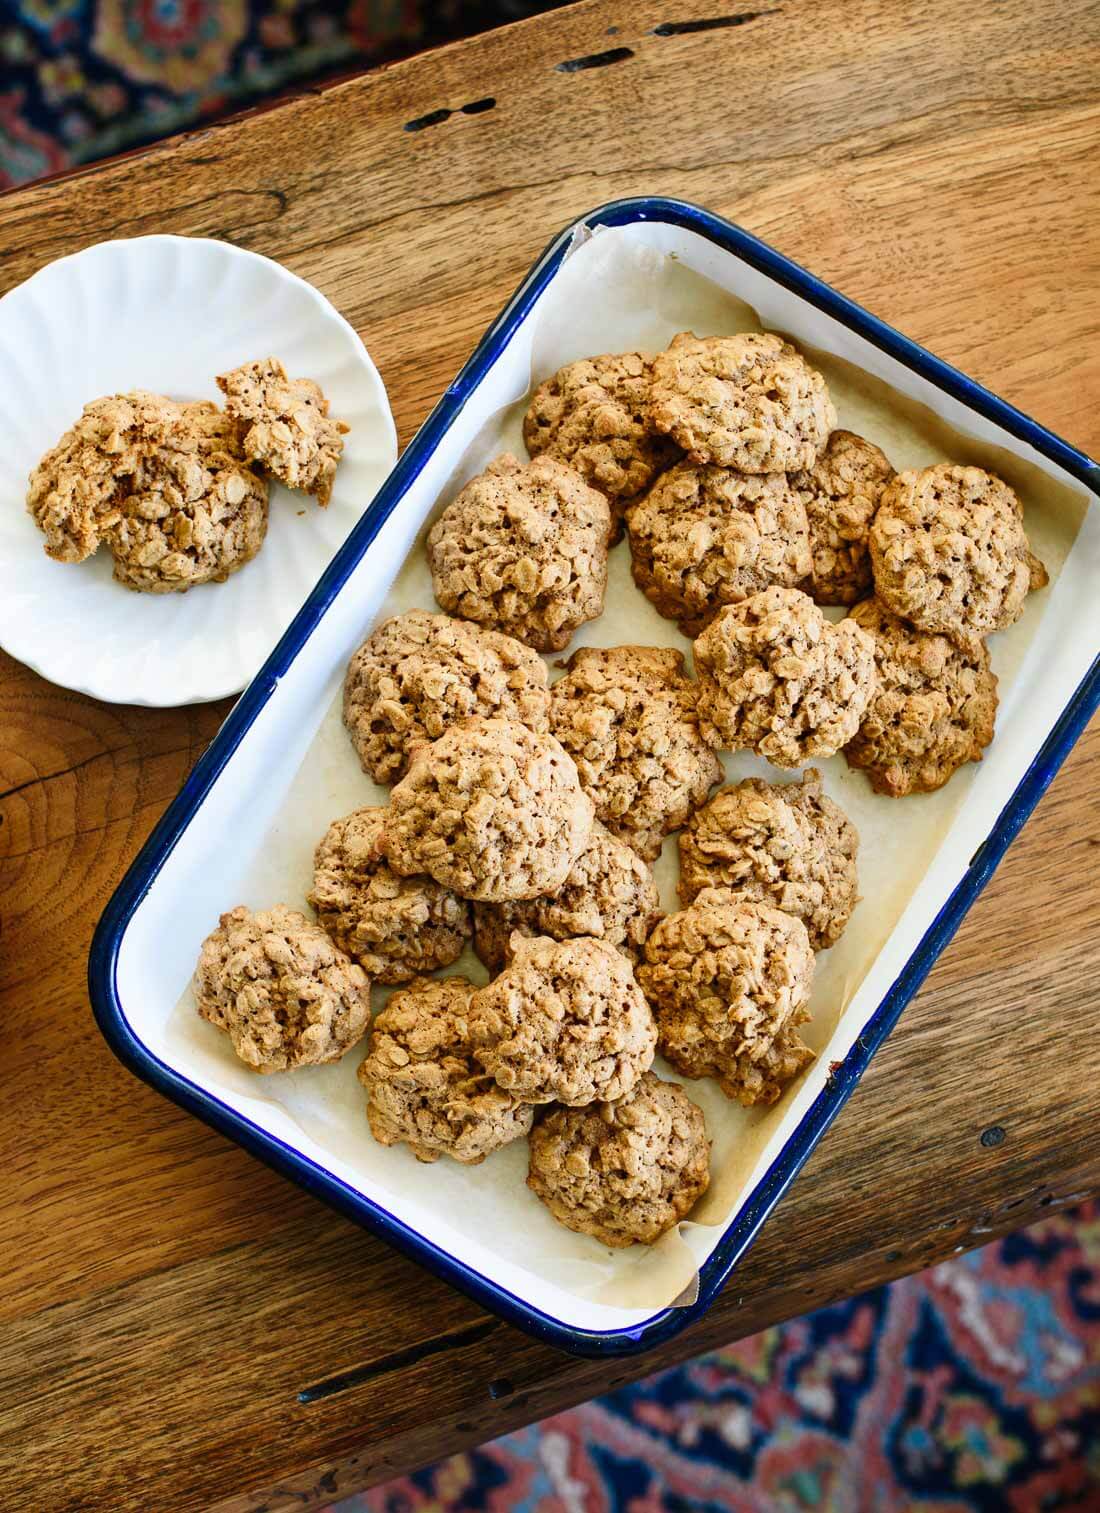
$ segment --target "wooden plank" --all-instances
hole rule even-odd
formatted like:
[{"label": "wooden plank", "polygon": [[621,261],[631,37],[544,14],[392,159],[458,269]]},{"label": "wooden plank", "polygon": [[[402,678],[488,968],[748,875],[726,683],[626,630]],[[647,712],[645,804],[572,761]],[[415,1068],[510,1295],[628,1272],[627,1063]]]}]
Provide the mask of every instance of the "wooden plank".
[{"label": "wooden plank", "polygon": [[[1100,896],[1089,884],[1100,833],[1100,730],[1088,734],[935,973],[714,1310],[691,1334],[644,1361],[576,1364],[521,1337],[292,1188],[138,1084],[103,1048],[88,1012],[83,971],[93,923],[135,851],[228,707],[170,711],[112,708],[57,689],[0,657],[0,1079],[6,1203],[0,1211],[0,1503],[93,1510],[305,1507],[497,1433],[684,1356],[982,1242],[1100,1185],[1100,987],[1096,986]],[[1092,4],[789,0],[715,29],[660,36],[656,26],[730,16],[721,0],[582,4],[0,200],[0,289],[54,258],[104,236],[159,231],[222,236],[277,257],[324,289],[362,333],[387,380],[403,440],[411,434],[547,238],[571,217],[616,195],[663,192],[697,199],[741,222],[1084,447],[1100,448],[1096,222],[1100,203],[1100,14]],[[631,54],[603,67],[563,72],[558,64],[613,48]],[[444,108],[448,119],[412,132],[405,125]],[[463,115],[463,104],[491,97],[494,108]],[[990,1125],[1006,1130],[1001,1145],[981,1145]]]}]

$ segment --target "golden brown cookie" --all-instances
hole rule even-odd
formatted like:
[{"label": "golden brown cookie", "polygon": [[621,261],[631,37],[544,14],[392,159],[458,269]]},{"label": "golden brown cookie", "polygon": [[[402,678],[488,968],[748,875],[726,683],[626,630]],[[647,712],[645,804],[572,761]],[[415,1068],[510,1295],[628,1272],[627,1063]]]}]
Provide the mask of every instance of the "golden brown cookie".
[{"label": "golden brown cookie", "polygon": [[627,646],[610,649],[581,648],[570,658],[565,675],[551,687],[551,729],[575,761],[584,788],[595,800],[597,817],[614,834],[631,845],[648,861],[658,856],[664,836],[681,826],[721,776],[721,765],[700,734],[695,687],[684,671],[684,656],[674,649]]},{"label": "golden brown cookie", "polygon": [[395,871],[403,875],[426,873],[464,897],[484,901],[535,898],[562,885],[588,841],[594,816],[592,799],[583,791],[574,762],[553,736],[536,734],[513,720],[472,718],[450,728],[438,741],[417,750],[405,778],[393,789],[379,846]]},{"label": "golden brown cookie", "polygon": [[313,887],[308,897],[322,927],[339,947],[360,964],[372,979],[387,984],[404,983],[416,976],[452,964],[461,953],[472,931],[469,903],[427,875],[399,876],[379,853],[378,844],[386,819],[385,807],[360,809],[333,822],[316,848]]},{"label": "golden brown cookie", "polygon": [[442,980],[423,978],[393,995],[374,1021],[369,1054],[359,1067],[358,1078],[368,1092],[368,1120],[375,1139],[387,1146],[405,1142],[419,1161],[434,1162],[442,1153],[463,1164],[480,1164],[489,1153],[528,1133],[534,1116],[533,1106],[518,1102],[495,1083],[472,1054],[469,1013],[475,986],[463,977],[453,977]]},{"label": "golden brown cookie", "polygon": [[1029,550],[1020,502],[1011,488],[999,478],[978,468],[945,464],[899,473],[885,492],[869,536],[876,596],[894,613],[922,630],[964,640],[1008,627],[1021,616],[1028,591],[1042,587],[1049,581],[1044,567]]},{"label": "golden brown cookie", "polygon": [[335,1061],[361,1039],[370,1022],[370,983],[364,971],[333,944],[325,932],[299,912],[279,904],[270,910],[254,912],[240,905],[222,915],[218,927],[204,940],[193,979],[198,1014],[229,1036],[237,1056],[256,1072],[269,1073]]},{"label": "golden brown cookie", "polygon": [[652,1063],[657,1035],[653,1017],[625,956],[606,942],[586,937],[559,942],[546,937],[516,937],[511,943],[509,964],[491,983],[474,994],[469,1011],[471,1034],[477,1058],[502,1088],[524,1101],[539,1104],[555,1101],[575,1106],[625,1097]]},{"label": "golden brown cookie", "polygon": [[329,416],[329,404],[320,386],[308,378],[289,379],[283,364],[275,357],[249,362],[217,378],[216,382],[226,397],[226,412],[241,423],[243,454],[289,488],[313,494],[321,507],[328,505],[348,426]]},{"label": "golden brown cookie", "polygon": [[809,759],[834,755],[854,736],[873,693],[876,681],[873,639],[851,617],[833,625],[807,595],[795,589],[771,588],[721,612],[694,644],[701,732],[712,745],[732,750],[750,748],[780,767],[797,767]]},{"label": "golden brown cookie", "polygon": [[540,1120],[531,1133],[528,1185],[561,1224],[613,1248],[637,1243],[652,1244],[688,1214],[709,1184],[709,1146],[703,1113],[678,1084],[664,1081],[647,1071],[629,1095],[613,1103],[599,1103],[578,1109],[557,1108]]},{"label": "golden brown cookie", "polygon": [[509,634],[539,651],[562,650],[580,625],[602,614],[607,577],[607,554],[611,523],[607,499],[569,466],[547,455],[522,466],[511,454],[504,454],[472,480],[443,512],[429,533],[427,550],[436,598],[443,610]]},{"label": "golden brown cookie", "polygon": [[813,1056],[793,1030],[809,1017],[807,1006],[813,977],[814,956],[803,920],[762,903],[753,903],[726,889],[707,888],[683,911],[666,917],[650,935],[637,977],[657,1016],[660,1050],[672,1065],[689,1077],[715,1076],[726,1095],[748,1104],[774,1102],[788,1082]]},{"label": "golden brown cookie", "polygon": [[43,458],[31,476],[26,506],[47,537],[45,552],[59,561],[81,562],[105,542],[115,555],[115,578],[129,587],[154,592],[183,591],[202,582],[222,581],[250,560],[262,546],[267,526],[267,489],[241,455],[237,426],[209,402],[181,403],[144,391],[92,400],[76,423]]},{"label": "golden brown cookie", "polygon": [[59,562],[80,562],[96,552],[105,532],[118,520],[122,503],[137,476],[143,472],[150,421],[159,423],[164,405],[172,403],[146,390],[95,399],[86,405],[79,419],[42,458],[30,476],[26,507],[46,537],[45,553]]},{"label": "golden brown cookie", "polygon": [[823,376],[809,366],[793,346],[774,333],[746,333],[725,337],[699,337],[684,331],[653,362],[651,418],[657,431],[667,434],[696,461],[735,468],[745,473],[776,473],[812,467],[837,421]]},{"label": "golden brown cookie", "polygon": [[751,901],[769,904],[803,920],[815,951],[831,947],[839,939],[859,898],[856,865],[858,833],[841,808],[823,793],[821,773],[811,767],[798,782],[778,786],[753,777],[718,791],[705,806],[694,813],[679,837],[680,859],[679,897],[688,906],[706,887],[724,887]]},{"label": "golden brown cookie", "polygon": [[616,838],[597,820],[585,848],[562,885],[550,895],[526,901],[505,903],[479,903],[474,905],[474,940],[477,953],[490,972],[499,970],[507,959],[511,937],[547,935],[558,941],[585,935],[606,941],[634,960],[659,914],[659,896],[650,868],[630,846]]},{"label": "golden brown cookie", "polygon": [[414,609],[384,621],[354,654],[349,662],[344,685],[343,718],[363,767],[379,785],[396,782],[405,774],[412,751],[418,746],[436,740],[457,721],[474,716],[513,718],[539,733],[548,730],[549,694],[547,665],[537,653],[510,636],[445,615]]},{"label": "golden brown cookie", "polygon": [[199,584],[224,581],[254,557],[265,540],[268,516],[267,484],[242,456],[238,425],[209,401],[177,405],[164,400],[159,424],[147,418],[143,463],[104,538],[113,555],[115,580],[139,591],[158,593],[183,592]]},{"label": "golden brown cookie", "polygon": [[622,536],[622,512],[628,503],[646,490],[656,476],[676,460],[680,451],[669,439],[652,431],[649,418],[651,359],[637,352],[596,356],[568,364],[536,388],[523,423],[524,441],[532,458],[544,453],[572,466],[584,479],[608,497],[612,518],[612,544]]},{"label": "golden brown cookie", "polygon": [[684,462],[666,471],[646,496],[628,510],[627,516],[634,580],[659,613],[677,622],[685,635],[695,637],[725,604],[736,603],[772,584],[796,586],[812,571],[809,528],[804,505],[784,474],[747,475],[724,468]]},{"label": "golden brown cookie", "polygon": [[813,571],[803,586],[818,605],[851,605],[874,591],[868,541],[870,528],[885,489],[894,477],[894,470],[883,452],[877,446],[852,432],[834,429],[822,454],[812,468],[790,474],[789,482],[805,506],[809,527]]},{"label": "golden brown cookie", "polygon": [[982,749],[992,741],[997,704],[997,679],[990,669],[988,651],[976,638],[965,643],[918,631],[873,599],[855,606],[850,617],[875,639],[876,690],[862,718],[860,729],[844,750],[849,766],[865,770],[874,790],[895,797],[939,789],[964,763],[981,760]]}]

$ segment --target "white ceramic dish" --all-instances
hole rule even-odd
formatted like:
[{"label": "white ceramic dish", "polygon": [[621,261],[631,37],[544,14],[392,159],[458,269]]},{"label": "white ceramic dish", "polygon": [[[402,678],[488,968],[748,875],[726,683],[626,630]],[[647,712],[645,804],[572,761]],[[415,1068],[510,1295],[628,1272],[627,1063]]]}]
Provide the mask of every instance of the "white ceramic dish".
[{"label": "white ceramic dish", "polygon": [[[401,459],[375,504],[241,701],[117,892],[98,930],[89,974],[94,1007],[110,1044],[142,1077],[273,1165],[516,1322],[566,1348],[591,1354],[631,1352],[669,1337],[704,1310],[845,1099],[1100,700],[1100,514],[1096,465],[734,226],[678,201],[638,200],[602,207],[557,241],[538,263]],[[826,787],[852,811],[863,834],[862,904],[840,945],[820,958],[808,1036],[818,1060],[772,1109],[738,1110],[707,1081],[689,1085],[705,1109],[713,1145],[711,1190],[692,1216],[657,1245],[610,1252],[557,1226],[525,1186],[522,1141],[473,1168],[419,1165],[406,1150],[386,1150],[369,1139],[352,1054],[334,1066],[259,1079],[236,1063],[223,1038],[195,1017],[187,986],[201,940],[225,906],[304,902],[313,844],[330,818],[375,799],[340,728],[338,699],[345,661],[382,610],[426,595],[417,543],[432,512],[517,431],[520,396],[562,361],[596,351],[660,345],[687,321],[735,330],[746,306],[817,355],[837,395],[841,424],[864,426],[901,466],[943,455],[997,463],[1026,495],[1035,548],[1045,555],[1054,581],[993,649],[1002,695],[997,737],[981,765],[961,771],[941,793],[891,803],[836,757],[826,764]],[[678,639],[630,586],[624,546],[616,548],[607,612],[577,639],[597,644]],[[674,842],[657,868],[667,907],[674,878]],[[742,754],[728,760],[731,776],[753,768]]]},{"label": "white ceramic dish", "polygon": [[[253,677],[397,460],[396,435],[383,382],[356,332],[317,290],[272,260],[216,240],[161,235],[104,242],[50,264],[0,300],[0,420],[5,436],[0,458],[0,646],[49,680],[107,701],[162,706],[201,702],[236,693]],[[42,537],[25,508],[27,477],[42,455],[78,417],[85,402],[105,394],[145,388],[181,399],[221,399],[214,376],[248,359],[278,355],[292,374],[313,377],[351,428],[329,507],[321,511],[310,497],[272,486],[268,536],[258,557],[227,581],[169,595],[136,594],[113,581],[107,548],[81,564],[58,564],[44,555]]]}]

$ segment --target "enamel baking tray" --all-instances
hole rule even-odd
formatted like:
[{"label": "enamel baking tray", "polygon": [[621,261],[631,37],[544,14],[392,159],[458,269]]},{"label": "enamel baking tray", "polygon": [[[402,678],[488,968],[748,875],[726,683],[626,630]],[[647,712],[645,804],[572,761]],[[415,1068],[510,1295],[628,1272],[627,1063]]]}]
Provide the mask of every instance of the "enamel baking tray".
[{"label": "enamel baking tray", "polygon": [[[565,230],[546,249],[412,442],[143,848],[103,915],[90,952],[89,986],[96,1019],[111,1048],[138,1076],[279,1171],[509,1321],[563,1349],[583,1355],[630,1354],[667,1340],[704,1313],[843,1104],[1040,797],[1100,701],[1100,603],[1093,589],[1100,573],[1100,471],[1097,464],[741,229],[698,207],[669,199],[639,198],[604,205]],[[1002,704],[998,740],[970,778],[964,812],[881,949],[754,1162],[724,1223],[696,1227],[692,1283],[661,1306],[621,1306],[619,1297],[583,1300],[478,1241],[435,1224],[429,1208],[355,1177],[267,1099],[230,1096],[199,1060],[172,1046],[164,1027],[182,999],[198,947],[220,910],[238,901],[239,856],[274,815],[333,700],[346,659],[376,617],[394,578],[488,417],[528,389],[532,328],[577,249],[616,233],[730,291],[812,352],[825,352],[988,448],[1000,448],[1075,503],[1074,529],[1046,605],[1036,613],[1025,655]]]}]

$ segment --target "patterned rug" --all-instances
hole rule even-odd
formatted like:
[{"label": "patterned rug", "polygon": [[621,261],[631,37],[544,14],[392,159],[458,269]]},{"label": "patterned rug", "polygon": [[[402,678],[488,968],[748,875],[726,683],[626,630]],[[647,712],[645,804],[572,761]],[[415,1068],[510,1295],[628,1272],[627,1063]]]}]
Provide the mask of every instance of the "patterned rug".
[{"label": "patterned rug", "polygon": [[755,1337],[336,1505],[339,1513],[809,1513],[1049,1513],[1054,1510],[1100,1511],[1100,1202],[1092,1202],[976,1252]]},{"label": "patterned rug", "polygon": [[551,8],[564,0],[0,0],[0,188],[11,187],[161,137],[306,82],[366,67]]}]

